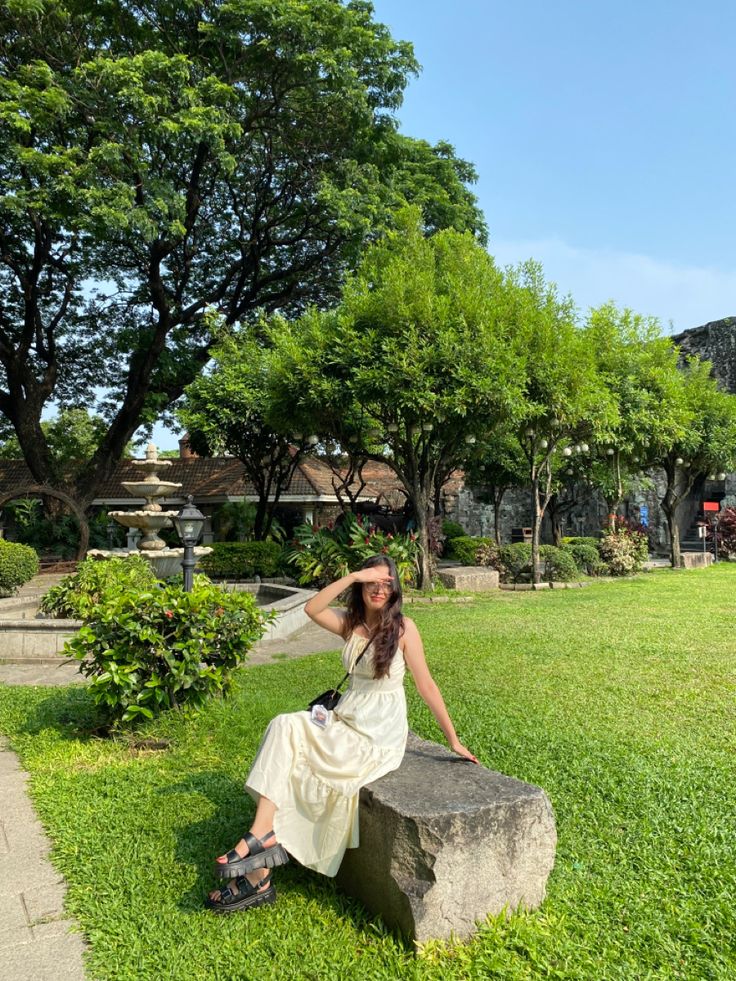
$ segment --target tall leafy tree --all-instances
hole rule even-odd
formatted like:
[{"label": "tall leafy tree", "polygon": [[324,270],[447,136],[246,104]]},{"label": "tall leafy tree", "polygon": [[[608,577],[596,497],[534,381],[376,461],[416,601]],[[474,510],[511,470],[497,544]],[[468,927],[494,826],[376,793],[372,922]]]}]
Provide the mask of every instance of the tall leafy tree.
[{"label": "tall leafy tree", "polygon": [[281,494],[288,485],[306,445],[303,435],[277,429],[272,422],[269,383],[273,351],[262,344],[253,332],[245,331],[236,337],[228,338],[214,350],[211,368],[189,386],[177,414],[188,435],[189,444],[196,453],[203,456],[230,454],[241,461],[258,496],[252,533],[257,540],[268,536]]},{"label": "tall leafy tree", "polygon": [[732,470],[736,464],[736,396],[722,390],[713,375],[711,363],[694,358],[686,360],[681,373],[682,380],[681,395],[678,402],[682,427],[679,437],[673,439],[657,461],[664,471],[667,485],[660,501],[668,523],[672,567],[677,569],[681,563],[679,515],[681,505],[696,483],[713,471]]},{"label": "tall leafy tree", "polygon": [[139,424],[149,424],[179,397],[209,359],[214,321],[249,322],[260,309],[297,313],[310,303],[331,303],[366,237],[391,220],[391,209],[411,194],[421,198],[428,230],[450,220],[483,235],[477,205],[464,183],[474,175],[445,145],[414,144],[396,133],[393,117],[407,79],[417,68],[410,45],[394,41],[363,0],[142,0],[5,0],[0,37],[0,411],[11,424],[35,480],[70,484],[56,464],[40,421],[47,402],[92,407],[95,385],[106,389],[99,406],[108,427],[88,461],[69,486],[80,501],[90,502]]},{"label": "tall leafy tree", "polygon": [[540,579],[539,549],[542,523],[549,503],[563,476],[575,446],[594,438],[615,419],[616,408],[597,369],[593,349],[578,326],[572,301],[558,296],[555,286],[546,282],[538,263],[527,262],[509,274],[514,288],[515,316],[525,353],[520,375],[523,392],[522,414],[514,433],[526,465],[527,482],[532,494],[532,561],[534,582]]},{"label": "tall leafy tree", "polygon": [[678,353],[670,338],[661,336],[660,324],[654,319],[643,317],[628,309],[619,310],[612,302],[590,310],[584,330],[587,342],[592,346],[597,367],[617,411],[599,437],[599,443],[592,458],[589,475],[605,498],[611,520],[643,470],[657,463],[683,432],[682,376],[678,366]]},{"label": "tall leafy tree", "polygon": [[434,510],[435,477],[462,462],[468,451],[467,439],[513,413],[520,390],[518,360],[504,277],[470,234],[444,230],[427,239],[417,211],[407,212],[404,226],[369,249],[355,276],[349,279],[341,305],[330,311],[311,310],[291,326],[283,324],[278,334],[279,357],[276,402],[287,416],[297,410],[322,435],[333,436],[343,445],[359,448],[367,458],[385,462],[398,477],[413,507],[422,551],[421,582],[428,586],[431,580],[428,525]]}]

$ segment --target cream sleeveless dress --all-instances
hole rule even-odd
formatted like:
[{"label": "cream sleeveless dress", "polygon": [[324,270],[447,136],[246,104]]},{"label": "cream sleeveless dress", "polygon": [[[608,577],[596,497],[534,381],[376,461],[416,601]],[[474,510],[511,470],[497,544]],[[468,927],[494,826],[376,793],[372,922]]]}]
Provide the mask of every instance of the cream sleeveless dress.
[{"label": "cream sleeveless dress", "polygon": [[397,768],[403,759],[408,731],[404,688],[405,663],[401,649],[397,649],[387,676],[375,681],[371,649],[356,663],[368,640],[353,632],[342,651],[344,669],[352,672],[349,685],[324,729],[314,724],[306,711],[282,714],[270,721],[245,785],[256,802],[263,794],[277,805],[273,828],[278,840],[299,863],[331,877],[336,875],[346,848],[358,847],[358,805],[360,788]]}]

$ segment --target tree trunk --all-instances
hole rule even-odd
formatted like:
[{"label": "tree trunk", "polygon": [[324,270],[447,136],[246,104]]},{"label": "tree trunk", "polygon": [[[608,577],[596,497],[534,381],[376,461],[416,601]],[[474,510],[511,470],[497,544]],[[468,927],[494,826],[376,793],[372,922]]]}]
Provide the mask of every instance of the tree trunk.
[{"label": "tree trunk", "polygon": [[538,583],[541,581],[540,558],[539,552],[542,520],[543,514],[539,504],[539,479],[535,475],[532,480],[532,583]]},{"label": "tree trunk", "polygon": [[500,512],[502,501],[506,491],[505,487],[494,491],[493,497],[494,509],[494,536],[496,545],[501,547],[501,512]]},{"label": "tree trunk", "polygon": [[670,555],[672,568],[677,569],[681,567],[681,552],[679,534],[679,527],[677,517],[677,504],[671,509],[663,506],[666,516],[668,529],[670,537]]},{"label": "tree trunk", "polygon": [[418,588],[423,589],[432,589],[432,565],[429,544],[429,494],[423,490],[419,490],[412,501],[417,525],[417,534],[420,548],[419,565],[419,577]]}]

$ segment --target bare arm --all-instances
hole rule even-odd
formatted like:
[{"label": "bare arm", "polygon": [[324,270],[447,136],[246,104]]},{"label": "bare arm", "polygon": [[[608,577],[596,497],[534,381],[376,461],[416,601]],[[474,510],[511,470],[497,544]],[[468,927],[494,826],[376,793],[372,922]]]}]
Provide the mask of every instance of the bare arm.
[{"label": "bare arm", "polygon": [[420,635],[413,621],[405,617],[405,631],[403,637],[403,651],[405,659],[420,695],[429,708],[443,732],[451,749],[459,755],[477,764],[477,758],[459,741],[452,722],[446,708],[441,693],[428,668]]},{"label": "bare arm", "polygon": [[324,628],[344,638],[346,610],[330,608],[329,604],[338,598],[340,594],[354,583],[390,582],[390,577],[386,577],[386,566],[376,566],[353,572],[323,588],[305,604],[305,611],[312,620]]}]

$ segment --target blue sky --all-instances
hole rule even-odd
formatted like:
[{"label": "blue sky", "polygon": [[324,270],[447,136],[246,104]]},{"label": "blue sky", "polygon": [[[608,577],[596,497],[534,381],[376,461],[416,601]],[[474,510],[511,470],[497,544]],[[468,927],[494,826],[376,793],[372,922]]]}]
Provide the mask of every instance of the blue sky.
[{"label": "blue sky", "polygon": [[[490,229],[490,250],[502,265],[537,258],[563,293],[571,293],[582,311],[609,299],[659,319],[665,332],[678,331],[736,313],[736,227],[734,201],[736,58],[736,5],[716,0],[697,5],[689,0],[617,0],[519,0],[515,3],[477,0],[374,0],[376,19],[388,25],[394,38],[412,41],[423,72],[410,82],[399,117],[403,132],[432,141],[447,140],[479,170],[476,190]],[[173,448],[176,438],[159,426],[153,435],[163,448]]]},{"label": "blue sky", "polygon": [[377,19],[388,25],[394,37],[411,41],[424,71],[409,86],[400,116],[403,132],[430,140],[448,139],[480,172],[476,189],[490,228],[490,250],[503,265],[533,256],[543,263],[547,276],[573,295],[582,310],[609,299],[660,319],[666,332],[681,330],[736,313],[736,223],[734,219],[734,137],[736,5],[714,0],[699,5],[681,0],[618,0],[616,4],[590,0],[519,0],[515,3],[479,0],[374,0]]}]

